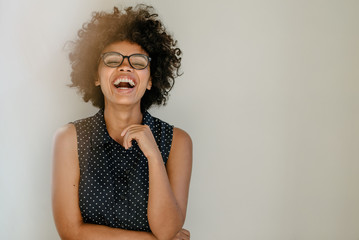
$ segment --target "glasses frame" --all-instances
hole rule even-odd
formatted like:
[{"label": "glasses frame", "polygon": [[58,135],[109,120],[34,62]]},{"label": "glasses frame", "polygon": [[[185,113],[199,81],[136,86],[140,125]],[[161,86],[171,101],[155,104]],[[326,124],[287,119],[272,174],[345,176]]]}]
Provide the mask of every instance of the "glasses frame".
[{"label": "glasses frame", "polygon": [[[130,56],[126,56],[120,53],[116,52],[104,52],[106,53],[102,53],[100,57],[105,65],[108,67],[113,68],[117,68],[122,65],[122,64],[127,57],[130,66],[134,69],[138,70],[142,70],[148,67],[149,63],[150,63],[151,59],[150,57],[144,54],[139,54],[139,53],[128,55]],[[106,64],[104,60],[104,57],[107,55],[113,54],[122,56],[123,59],[122,60],[117,66],[111,66]],[[145,67],[141,68],[134,67],[131,63],[130,58],[133,56],[141,56],[146,58],[147,60],[147,65]]]}]

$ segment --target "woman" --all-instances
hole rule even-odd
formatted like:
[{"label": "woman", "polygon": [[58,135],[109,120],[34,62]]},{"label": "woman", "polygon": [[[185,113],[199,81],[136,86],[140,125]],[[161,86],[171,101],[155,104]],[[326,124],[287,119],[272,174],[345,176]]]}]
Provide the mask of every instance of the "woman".
[{"label": "woman", "polygon": [[72,86],[77,87],[82,94],[85,101],[91,101],[93,105],[100,108],[99,112],[93,116],[70,123],[58,130],[55,135],[53,179],[53,212],[56,225],[61,239],[184,239],[190,239],[188,230],[182,228],[185,220],[192,161],[192,141],[187,133],[150,115],[146,110],[153,104],[165,104],[168,94],[178,73],[181,51],[176,47],[176,42],[166,31],[152,7],[140,5],[120,11],[115,7],[113,13],[98,12],[93,14],[92,20],[83,26],[78,34],[79,38],[73,44],[73,51],[69,54],[72,67]]}]

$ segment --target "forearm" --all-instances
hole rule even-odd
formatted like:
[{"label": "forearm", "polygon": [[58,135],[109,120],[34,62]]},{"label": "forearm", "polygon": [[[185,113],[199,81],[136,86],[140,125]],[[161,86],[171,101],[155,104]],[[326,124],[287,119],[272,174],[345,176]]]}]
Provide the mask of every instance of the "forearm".
[{"label": "forearm", "polygon": [[71,227],[71,230],[66,233],[60,234],[62,240],[156,240],[153,234],[148,232],[136,231],[126,230],[118,228],[112,228],[107,226],[101,225],[83,223],[76,227],[75,226]]},{"label": "forearm", "polygon": [[161,155],[159,155],[148,159],[149,165],[149,186],[148,211],[148,219],[151,230],[155,236],[159,239],[172,239],[175,235],[182,227],[184,223],[184,217],[173,193]]}]

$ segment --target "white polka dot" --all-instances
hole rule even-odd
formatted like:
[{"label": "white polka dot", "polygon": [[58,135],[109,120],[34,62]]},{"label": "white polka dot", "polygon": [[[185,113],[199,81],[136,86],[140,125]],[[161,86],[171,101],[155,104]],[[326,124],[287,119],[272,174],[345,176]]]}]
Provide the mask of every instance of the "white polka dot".
[{"label": "white polka dot", "polygon": [[[131,230],[144,231],[150,231],[147,215],[148,193],[149,186],[148,181],[148,162],[135,141],[133,147],[127,150],[111,138],[107,131],[102,108],[98,113],[91,117],[79,120],[74,122],[76,128],[78,145],[78,151],[80,166],[79,201],[79,205],[84,222]],[[143,115],[143,123],[149,126],[155,138],[163,158],[164,163],[166,164],[171,147],[173,132],[173,126],[156,118],[145,112]]]}]

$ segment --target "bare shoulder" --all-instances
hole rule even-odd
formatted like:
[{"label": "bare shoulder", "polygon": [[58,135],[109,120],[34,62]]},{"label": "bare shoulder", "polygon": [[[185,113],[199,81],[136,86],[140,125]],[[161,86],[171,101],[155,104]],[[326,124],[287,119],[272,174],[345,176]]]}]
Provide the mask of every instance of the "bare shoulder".
[{"label": "bare shoulder", "polygon": [[176,164],[184,164],[188,166],[192,165],[192,141],[190,135],[185,131],[179,128],[174,127],[173,131],[173,135],[172,144],[169,156],[168,163],[168,168],[171,168],[173,165],[176,169],[179,166]]},{"label": "bare shoulder", "polygon": [[61,148],[65,147],[67,148],[73,146],[71,147],[76,147],[77,142],[77,138],[75,126],[72,124],[67,124],[58,129],[56,131],[54,134],[54,147],[61,147]]},{"label": "bare shoulder", "polygon": [[67,124],[56,131],[54,135],[53,147],[54,161],[61,161],[59,162],[68,161],[75,162],[76,159],[77,161],[77,138],[75,126],[72,124]]},{"label": "bare shoulder", "polygon": [[76,130],[74,125],[72,124],[67,124],[56,130],[56,131],[54,134],[54,138],[55,142],[60,141],[68,140],[76,138]]},{"label": "bare shoulder", "polygon": [[173,133],[173,147],[183,146],[184,147],[188,148],[192,148],[192,140],[189,134],[185,131],[179,128],[175,127],[174,126]]}]

